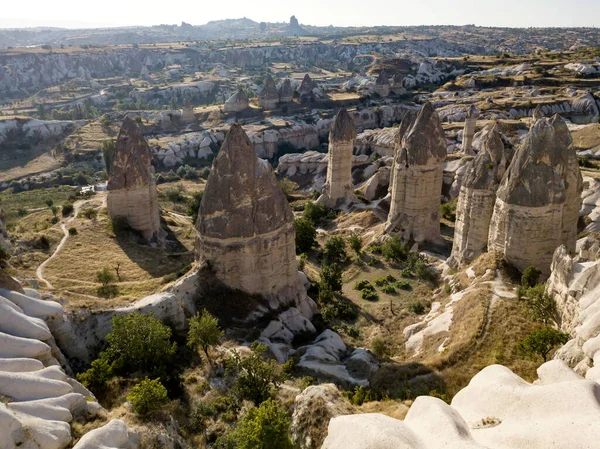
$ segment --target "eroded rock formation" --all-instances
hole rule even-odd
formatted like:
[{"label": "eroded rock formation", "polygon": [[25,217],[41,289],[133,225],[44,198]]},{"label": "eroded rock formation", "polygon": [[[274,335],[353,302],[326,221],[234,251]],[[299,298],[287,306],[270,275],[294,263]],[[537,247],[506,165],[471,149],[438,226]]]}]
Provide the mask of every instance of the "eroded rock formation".
[{"label": "eroded rock formation", "polygon": [[373,92],[381,97],[385,97],[389,96],[390,90],[390,86],[388,77],[384,69],[382,69],[377,79],[373,88]]},{"label": "eroded rock formation", "polygon": [[243,111],[249,108],[249,101],[245,91],[240,87],[237,92],[234,94],[225,102],[223,110],[227,113],[234,113]]},{"label": "eroded rock formation", "polygon": [[267,109],[273,109],[277,107],[279,100],[279,94],[277,88],[273,79],[269,74],[266,79],[262,90],[259,96],[259,103],[262,108]]},{"label": "eroded rock formation", "polygon": [[309,74],[307,73],[304,77],[298,90],[301,102],[305,103],[313,101],[315,97],[313,91],[316,87]]},{"label": "eroded rock formation", "polygon": [[295,253],[295,230],[292,223],[293,213],[277,181],[270,165],[256,156],[252,143],[240,125],[233,124],[213,165],[202,200],[197,224],[196,255],[201,262],[206,262],[216,277],[227,287],[245,293],[264,297],[272,308],[294,303],[305,316],[311,316],[314,304],[306,295],[306,290],[299,278]]},{"label": "eroded rock formation", "polygon": [[115,152],[109,158],[108,164],[109,178],[107,187],[108,191],[107,201],[108,213],[111,218],[118,217],[125,217],[132,228],[139,231],[147,241],[161,240],[160,216],[157,198],[157,191],[153,168],[151,164],[152,158],[152,153],[137,124],[131,118],[126,117],[123,123],[117,139]]},{"label": "eroded rock formation", "polygon": [[495,125],[490,125],[491,129],[486,135],[482,148],[478,154],[467,166],[460,191],[456,212],[456,222],[452,254],[448,262],[451,266],[456,267],[472,261],[487,250],[489,230],[496,200],[496,192],[503,176],[506,171],[511,158],[510,150],[506,149],[498,132]]},{"label": "eroded rock formation", "polygon": [[279,89],[279,102],[282,103],[288,103],[292,101],[293,97],[293,90],[290,79],[289,78],[284,80],[280,88]]},{"label": "eroded rock formation", "polygon": [[404,78],[401,74],[397,74],[393,76],[393,81],[390,87],[390,90],[393,94],[398,95],[402,95],[406,93],[406,89],[404,87]]},{"label": "eroded rock formation", "polygon": [[353,160],[352,156],[356,134],[354,121],[345,109],[341,109],[336,116],[331,128],[329,139],[327,178],[323,193],[317,201],[324,204],[329,208],[338,208],[342,205],[352,201],[357,200],[353,190],[351,169]]},{"label": "eroded rock formation", "polygon": [[501,252],[509,262],[522,271],[529,266],[535,266],[547,277],[550,273],[550,267],[554,250],[563,243],[569,252],[575,251],[578,215],[581,203],[582,179],[573,148],[571,136],[566,124],[562,118],[556,116],[552,118],[543,118],[535,122],[530,132],[517,151],[514,158],[499,187],[489,234],[488,249]]},{"label": "eroded rock formation", "polygon": [[[420,243],[425,240],[434,241],[440,239],[439,217],[443,170],[443,163],[446,157],[446,142],[443,130],[438,116],[431,104],[427,103],[421,109],[410,127],[403,136],[401,143],[397,146],[393,168],[391,194],[391,204],[386,226],[386,232],[390,233],[399,232],[404,240],[413,240]],[[401,125],[400,132],[404,131]]]},{"label": "eroded rock formation", "polygon": [[470,155],[474,155],[474,152],[472,148],[473,139],[475,134],[477,120],[479,116],[479,112],[475,105],[472,105],[469,109],[466,115],[464,128],[463,131],[462,152]]},{"label": "eroded rock formation", "polygon": [[195,121],[194,109],[193,107],[187,98],[184,101],[184,103],[181,116],[184,123],[191,123]]}]

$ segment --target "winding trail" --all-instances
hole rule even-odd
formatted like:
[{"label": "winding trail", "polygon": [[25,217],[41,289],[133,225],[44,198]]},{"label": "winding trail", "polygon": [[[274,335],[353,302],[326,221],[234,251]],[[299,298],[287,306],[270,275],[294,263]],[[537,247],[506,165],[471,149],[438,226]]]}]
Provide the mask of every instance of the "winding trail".
[{"label": "winding trail", "polygon": [[69,218],[66,222],[61,222],[61,228],[64,235],[59,244],[56,248],[52,255],[47,259],[37,268],[36,273],[37,278],[42,282],[45,283],[48,289],[55,289],[52,285],[48,280],[43,277],[43,271],[45,267],[51,260],[55,258],[62,249],[70,236],[66,225],[70,223],[76,219],[80,210],[81,206],[89,201],[79,201],[74,203],[73,216]]}]

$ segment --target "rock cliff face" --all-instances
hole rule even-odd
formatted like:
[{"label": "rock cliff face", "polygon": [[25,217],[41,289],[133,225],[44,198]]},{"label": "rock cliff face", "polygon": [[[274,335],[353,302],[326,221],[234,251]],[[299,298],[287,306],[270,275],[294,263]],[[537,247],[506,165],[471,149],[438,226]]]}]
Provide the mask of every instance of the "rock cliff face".
[{"label": "rock cliff face", "polygon": [[558,115],[551,119],[543,118],[536,122],[518,150],[499,187],[489,234],[488,249],[501,252],[509,262],[522,271],[529,266],[536,266],[547,277],[550,273],[550,267],[554,250],[563,243],[571,253],[575,250],[575,243],[579,208],[581,204],[582,180],[572,143],[570,133],[565,123]]},{"label": "rock cliff face", "polygon": [[338,208],[344,204],[356,200],[356,197],[353,190],[351,169],[353,160],[352,156],[356,134],[354,121],[345,109],[341,109],[336,116],[330,130],[328,155],[327,178],[323,193],[317,201],[324,204],[329,208]]},{"label": "rock cliff face", "polygon": [[415,400],[403,421],[379,414],[369,414],[338,416],[331,419],[322,449],[378,449],[382,448],[425,449],[453,448],[470,449],[502,448],[507,449],[546,449],[550,447],[583,449],[595,446],[600,436],[600,426],[596,425],[600,417],[600,385],[596,382],[583,379],[558,360],[543,364],[538,370],[538,384],[529,384],[507,368],[499,365],[492,365],[485,368],[473,378],[469,384],[454,397],[450,405],[437,398],[422,396]]},{"label": "rock cliff face", "polygon": [[467,166],[460,191],[456,212],[456,223],[452,253],[448,263],[454,268],[470,262],[486,251],[488,243],[489,229],[496,199],[496,192],[503,176],[506,171],[511,158],[510,150],[506,149],[494,124],[489,126],[493,129],[487,133],[481,150],[475,158]]},{"label": "rock cliff face", "polygon": [[195,121],[194,109],[187,98],[184,101],[184,103],[182,111],[182,121],[185,123],[191,123]]},{"label": "rock cliff face", "polygon": [[443,130],[438,116],[431,104],[427,103],[422,108],[417,115],[414,122],[402,137],[402,141],[396,148],[395,159],[393,167],[390,210],[386,224],[386,233],[399,232],[403,239],[421,242],[425,240],[434,241],[440,238],[439,218],[440,202],[442,188],[443,164],[446,157],[446,142]]},{"label": "rock cliff face", "polygon": [[[10,285],[19,284],[15,281],[7,284],[4,274],[0,283],[0,394],[4,400],[0,404],[0,447],[10,449],[19,447],[37,449],[53,449],[64,448],[72,444],[72,432],[70,423],[76,418],[82,420],[106,418],[106,413],[87,389],[66,374],[58,362],[65,360],[55,342],[48,323],[62,316],[63,310],[60,304],[51,300],[41,300],[38,293],[30,290],[29,295],[11,289]],[[109,447],[117,449],[134,449],[139,447],[139,439],[135,433],[129,431],[123,421],[117,419],[85,436],[75,445],[74,449],[95,449],[101,447]]]},{"label": "rock cliff face", "polygon": [[290,79],[285,79],[280,88],[279,89],[279,102],[282,103],[288,103],[292,101],[293,97],[293,90]]},{"label": "rock cliff face", "polygon": [[151,164],[152,158],[152,153],[146,141],[136,123],[126,116],[119,133],[114,154],[110,156],[107,204],[109,216],[113,218],[118,216],[125,217],[132,228],[140,231],[147,241],[161,239],[160,217],[157,196],[156,184]]},{"label": "rock cliff face", "polygon": [[472,148],[473,139],[475,134],[477,120],[479,116],[479,111],[473,104],[467,113],[465,120],[465,125],[463,131],[462,152],[470,155],[474,155],[474,152]]},{"label": "rock cliff face", "polygon": [[402,95],[406,93],[406,89],[404,87],[404,78],[401,74],[397,74],[393,76],[393,81],[390,87],[390,90],[393,94],[398,95]]},{"label": "rock cliff face", "polygon": [[259,96],[259,103],[262,108],[267,109],[273,109],[277,107],[279,100],[279,95],[273,78],[269,75],[266,80],[262,91]]},{"label": "rock cliff face", "polygon": [[300,100],[304,103],[314,100],[314,94],[313,90],[317,87],[307,72],[304,77],[299,88],[298,87],[298,92],[300,96]]},{"label": "rock cliff face", "polygon": [[224,112],[229,113],[234,113],[243,111],[249,108],[249,101],[247,96],[243,89],[240,89],[227,100],[224,105]]},{"label": "rock cliff face", "polygon": [[259,295],[269,300],[271,308],[277,308],[281,305],[295,303],[304,315],[311,315],[312,302],[306,295],[306,290],[299,280],[295,252],[295,231],[292,223],[293,214],[270,166],[266,161],[258,159],[251,142],[240,125],[233,124],[213,165],[201,203],[197,227],[196,253],[199,260],[207,263],[216,277],[229,288],[253,295]]},{"label": "rock cliff face", "polygon": [[381,71],[377,79],[373,88],[373,92],[381,97],[385,97],[389,96],[390,90],[390,86],[388,77],[385,70],[381,70]]}]

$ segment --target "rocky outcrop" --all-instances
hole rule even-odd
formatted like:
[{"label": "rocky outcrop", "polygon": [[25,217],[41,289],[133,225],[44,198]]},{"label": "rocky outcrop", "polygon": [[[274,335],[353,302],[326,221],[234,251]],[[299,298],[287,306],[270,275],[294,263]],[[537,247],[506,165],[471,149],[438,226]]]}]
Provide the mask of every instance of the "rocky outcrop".
[{"label": "rocky outcrop", "polygon": [[315,99],[314,89],[317,88],[316,84],[312,80],[308,72],[304,77],[298,89],[299,94],[301,102],[305,103],[309,103]]},{"label": "rocky outcrop", "polygon": [[130,92],[129,97],[136,101],[158,105],[168,104],[172,99],[179,100],[186,98],[198,103],[206,102],[209,98],[213,97],[218,88],[218,84],[211,81],[199,81],[197,82],[178,84],[160,88],[136,89]]},{"label": "rocky outcrop", "polygon": [[464,129],[463,129],[462,152],[469,155],[473,155],[475,154],[472,148],[473,139],[475,134],[476,128],[477,120],[479,116],[479,111],[473,104],[469,109],[466,115]]},{"label": "rocky outcrop", "polygon": [[551,361],[538,368],[538,384],[530,384],[503,366],[493,365],[486,367],[472,379],[468,386],[459,392],[449,405],[439,399],[427,396],[417,397],[403,422],[380,414],[367,414],[334,417],[330,422],[328,435],[321,449],[353,449],[378,448],[432,449],[447,448],[476,449],[494,448],[515,449],[546,449],[550,447],[580,449],[594,447],[600,436],[600,427],[596,425],[600,417],[600,386],[596,382],[581,379],[561,362]]},{"label": "rocky outcrop", "polygon": [[[72,432],[70,423],[74,420],[106,419],[106,413],[87,389],[66,374],[58,362],[64,359],[54,340],[48,322],[64,315],[60,304],[50,300],[43,300],[8,289],[4,281],[0,287],[0,395],[3,399],[0,403],[0,447],[9,449],[19,447],[37,449],[62,449],[72,444]],[[101,447],[100,443],[105,442],[108,447],[119,449],[134,449],[139,447],[139,439],[119,420],[114,420],[83,437],[74,447],[78,449],[89,449]]]},{"label": "rocky outcrop", "polygon": [[292,223],[293,213],[275,177],[271,167],[266,161],[258,159],[251,142],[240,125],[234,124],[229,131],[211,170],[201,203],[197,225],[196,254],[198,259],[209,266],[214,276],[228,288],[252,295],[258,295],[268,300],[270,307],[275,309],[285,304],[295,304],[305,316],[311,317],[314,304],[306,295],[305,288],[299,279],[295,253],[295,231]]},{"label": "rocky outcrop", "polygon": [[234,94],[225,102],[223,110],[227,113],[234,113],[241,112],[249,108],[249,100],[245,92],[242,88],[239,88],[235,94]]},{"label": "rocky outcrop", "polygon": [[395,95],[402,95],[406,93],[407,92],[405,88],[404,87],[404,78],[401,74],[397,74],[395,75],[394,75],[392,83],[390,87],[390,91]]},{"label": "rocky outcrop", "polygon": [[273,109],[277,107],[279,100],[279,94],[277,88],[273,79],[269,74],[266,79],[262,90],[259,96],[259,102],[260,106],[264,109]]},{"label": "rocky outcrop", "polygon": [[190,104],[189,99],[185,98],[181,118],[184,123],[191,123],[195,121],[194,109],[192,105]]},{"label": "rocky outcrop", "polygon": [[543,118],[535,122],[530,132],[517,151],[514,158],[499,187],[489,232],[488,249],[502,253],[506,259],[518,269],[522,271],[529,266],[535,266],[547,277],[550,273],[550,267],[555,249],[563,243],[571,253],[575,250],[575,243],[579,210],[581,202],[582,180],[572,143],[570,133],[565,123],[558,115],[551,119]]},{"label": "rocky outcrop", "polygon": [[108,166],[109,178],[107,186],[108,194],[107,199],[108,213],[111,218],[118,217],[125,217],[132,228],[139,231],[147,241],[156,241],[161,239],[160,215],[158,205],[156,184],[151,163],[152,159],[152,153],[146,141],[136,123],[131,118],[126,117],[123,123],[117,139],[115,152],[108,157]]},{"label": "rocky outcrop", "polygon": [[336,116],[330,130],[329,140],[327,177],[322,196],[317,200],[329,208],[338,208],[353,201],[357,201],[352,183],[352,155],[354,147],[354,140],[356,136],[356,132],[353,120],[345,109],[341,109]]},{"label": "rocky outcrop", "polygon": [[249,130],[248,135],[253,143],[256,154],[261,158],[270,159],[274,157],[277,153],[281,144],[286,143],[299,150],[302,149],[311,150],[320,148],[319,136],[316,127],[302,122],[293,123],[286,127],[256,131]]},{"label": "rocky outcrop", "polygon": [[438,116],[431,104],[427,103],[421,109],[410,127],[403,136],[401,141],[396,148],[395,158],[393,169],[391,191],[391,204],[386,226],[386,233],[400,233],[404,240],[413,240],[420,243],[425,240],[434,241],[439,240],[440,236],[439,217],[443,170],[443,163],[446,157],[446,142],[443,130]]},{"label": "rocky outcrop", "polygon": [[373,87],[373,92],[383,98],[389,96],[390,90],[390,86],[388,77],[384,69],[382,69]]},{"label": "rocky outcrop", "polygon": [[448,262],[450,266],[457,267],[474,260],[486,251],[488,243],[489,230],[496,200],[496,192],[500,182],[510,162],[511,154],[505,147],[495,125],[490,125],[491,129],[486,135],[482,148],[477,155],[466,168],[460,191],[456,212],[456,222],[452,254]]},{"label": "rocky outcrop", "polygon": [[291,80],[289,78],[284,80],[281,86],[278,91],[279,93],[279,103],[283,104],[284,103],[288,103],[292,101],[294,92],[291,84]]}]

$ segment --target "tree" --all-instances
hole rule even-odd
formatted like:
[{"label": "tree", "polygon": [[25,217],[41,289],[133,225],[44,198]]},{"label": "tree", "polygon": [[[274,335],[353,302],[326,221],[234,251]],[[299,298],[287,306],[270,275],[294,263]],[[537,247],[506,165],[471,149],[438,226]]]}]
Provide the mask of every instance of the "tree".
[{"label": "tree", "polygon": [[203,196],[203,192],[194,192],[191,197],[187,202],[187,215],[192,216],[192,222],[195,223],[197,219],[201,202]]},{"label": "tree", "polygon": [[51,211],[54,217],[57,217],[57,215],[59,208],[56,206],[52,205],[51,207]]},{"label": "tree", "polygon": [[401,240],[398,235],[394,235],[392,238],[388,239],[383,243],[381,248],[382,254],[386,260],[396,262],[400,262],[406,260],[408,253]]},{"label": "tree", "polygon": [[359,257],[362,251],[362,245],[363,243],[362,238],[358,234],[352,233],[348,239],[348,240],[350,247]]},{"label": "tree", "polygon": [[103,391],[106,386],[106,384],[113,376],[112,368],[110,362],[101,354],[100,358],[93,361],[90,368],[86,371],[77,375],[77,380],[83,384],[86,388],[90,388],[95,392]]},{"label": "tree", "polygon": [[177,344],[170,341],[172,332],[170,328],[162,323],[152,314],[143,314],[138,312],[120,316],[114,316],[112,321],[113,331],[107,335],[108,347],[105,354],[118,371],[125,373],[143,372],[153,375],[162,375],[176,352]]},{"label": "tree", "polygon": [[528,266],[524,271],[521,278],[521,285],[524,287],[535,287],[538,283],[541,272],[540,270],[533,266]]},{"label": "tree", "polygon": [[168,402],[167,390],[158,379],[151,380],[145,377],[145,379],[133,387],[131,391],[127,396],[127,400],[132,404],[135,413],[142,416],[146,416],[151,412],[158,410]]},{"label": "tree", "polygon": [[549,326],[544,326],[533,331],[521,341],[519,343],[517,348],[520,354],[526,356],[530,356],[534,354],[539,354],[546,363],[547,357],[554,347],[558,345],[565,345],[569,339],[569,335],[561,332]]},{"label": "tree", "polygon": [[340,263],[344,263],[347,259],[347,255],[345,247],[345,239],[341,236],[332,236],[327,240],[325,244],[323,253],[327,260],[331,262]]},{"label": "tree", "polygon": [[53,200],[51,198],[47,198],[45,201],[45,203],[49,208],[53,206]]},{"label": "tree", "polygon": [[546,325],[557,321],[557,315],[556,304],[553,298],[545,292],[546,284],[537,284],[536,286],[525,289],[524,293],[520,291],[521,299],[524,300],[527,307],[535,318]]},{"label": "tree", "polygon": [[244,359],[237,351],[233,350],[232,356],[226,361],[227,371],[231,374],[237,375],[233,389],[233,393],[238,399],[242,399],[253,401],[257,406],[272,396],[272,390],[278,387],[284,379],[279,366],[274,359],[267,361],[263,359],[265,353],[268,349],[266,345],[255,342],[252,346],[252,354]]},{"label": "tree", "polygon": [[118,261],[114,267],[118,281],[121,282],[120,270],[121,266],[121,262]]},{"label": "tree", "polygon": [[308,202],[305,206],[303,214],[303,217],[309,220],[316,226],[322,219],[326,217],[327,211],[325,207],[322,203]]},{"label": "tree", "polygon": [[116,146],[114,140],[105,140],[102,144],[102,153],[105,165],[106,172],[110,175],[110,171],[113,164],[116,151]]},{"label": "tree", "polygon": [[214,317],[204,308],[201,315],[198,312],[194,317],[189,320],[189,329],[187,342],[188,346],[195,348],[200,347],[204,353],[211,366],[212,364],[208,351],[211,346],[218,344],[224,332],[218,325],[218,320]]},{"label": "tree", "polygon": [[295,240],[297,253],[301,254],[308,252],[317,245],[316,237],[317,233],[313,222],[306,218],[302,217],[294,220],[293,224],[296,232]]},{"label": "tree", "polygon": [[269,398],[258,407],[250,410],[246,416],[242,419],[232,433],[232,436],[238,449],[292,449],[293,447],[289,434],[290,420],[284,409],[275,401]]},{"label": "tree", "polygon": [[320,283],[319,285],[321,290],[327,290],[333,292],[337,292],[341,291],[343,283],[342,282],[342,270],[337,264],[333,263],[334,264],[327,264],[322,266],[320,277]]},{"label": "tree", "polygon": [[72,203],[65,203],[62,207],[62,216],[65,217],[66,217],[72,214],[73,213],[74,207]]},{"label": "tree", "polygon": [[114,282],[115,278],[111,271],[106,267],[104,267],[104,268],[96,273],[96,278],[98,283],[99,283],[104,287]]}]

